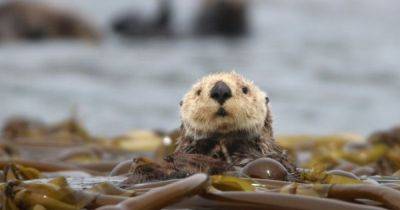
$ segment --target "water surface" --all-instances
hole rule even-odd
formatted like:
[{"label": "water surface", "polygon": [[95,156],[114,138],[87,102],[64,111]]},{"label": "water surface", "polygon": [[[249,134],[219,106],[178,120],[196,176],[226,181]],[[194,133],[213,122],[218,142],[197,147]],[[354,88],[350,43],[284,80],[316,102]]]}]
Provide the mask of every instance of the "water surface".
[{"label": "water surface", "polygon": [[[272,103],[277,133],[311,133],[354,132],[365,134],[400,123],[400,26],[400,1],[347,0],[325,1],[254,1],[252,7],[252,32],[248,38],[229,40],[218,38],[196,38],[189,35],[191,18],[197,2],[176,0],[177,17],[174,24],[180,36],[172,39],[155,39],[127,41],[120,39],[109,31],[108,25],[112,17],[131,6],[139,5],[138,1],[125,0],[115,1],[77,0],[69,1],[63,0],[56,3],[77,10],[93,21],[104,34],[104,41],[97,46],[79,42],[57,41],[39,43],[12,43],[0,45],[0,123],[12,115],[25,115],[53,122],[68,117],[72,108],[77,107],[79,116],[90,131],[103,135],[115,135],[134,128],[149,128],[172,129],[179,126],[179,101],[182,96],[199,77],[215,71],[233,69],[251,79],[268,92]],[[150,6],[142,11],[152,10]]]}]

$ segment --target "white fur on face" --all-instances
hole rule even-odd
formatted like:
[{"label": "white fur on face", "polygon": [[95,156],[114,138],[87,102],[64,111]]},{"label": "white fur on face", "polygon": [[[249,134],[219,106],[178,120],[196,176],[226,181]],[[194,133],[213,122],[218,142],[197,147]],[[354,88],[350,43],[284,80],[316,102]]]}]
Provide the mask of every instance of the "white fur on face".
[{"label": "white fur on face", "polygon": [[[217,132],[222,133],[226,133],[234,131],[243,131],[260,132],[264,125],[268,109],[266,105],[266,94],[251,82],[235,72],[231,73],[222,73],[212,74],[203,78],[193,86],[191,90],[183,97],[181,108],[181,119],[184,127],[188,134],[199,137]],[[218,81],[222,81],[230,87],[233,96],[227,100],[222,106],[210,97],[210,91]],[[224,117],[218,116],[215,114],[221,106],[227,111],[228,115]],[[248,93],[244,94],[242,90],[243,86],[248,88]]]}]

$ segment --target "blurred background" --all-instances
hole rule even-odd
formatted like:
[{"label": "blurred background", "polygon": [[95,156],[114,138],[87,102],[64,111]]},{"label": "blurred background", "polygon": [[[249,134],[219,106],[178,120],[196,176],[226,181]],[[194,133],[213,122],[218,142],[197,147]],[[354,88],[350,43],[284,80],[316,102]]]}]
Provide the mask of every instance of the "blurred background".
[{"label": "blurred background", "polygon": [[391,127],[400,123],[400,26],[400,2],[394,0],[384,1],[362,0],[309,1],[269,0],[125,0],[111,1],[79,0],[0,1],[0,124],[13,115],[26,116],[52,122],[69,117],[75,109],[87,129],[96,134],[110,136],[119,134],[134,128],[171,130],[179,126],[179,100],[197,79],[212,72],[233,69],[251,79],[269,94],[275,118],[275,126],[277,134],[354,132],[366,135],[375,130]]}]

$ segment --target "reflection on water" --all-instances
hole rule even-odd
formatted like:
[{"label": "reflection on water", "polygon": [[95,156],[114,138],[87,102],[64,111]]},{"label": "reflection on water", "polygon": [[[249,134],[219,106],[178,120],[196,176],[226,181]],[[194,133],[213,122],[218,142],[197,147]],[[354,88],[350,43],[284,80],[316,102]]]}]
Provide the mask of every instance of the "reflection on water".
[{"label": "reflection on water", "polygon": [[71,109],[76,106],[80,116],[89,129],[97,133],[111,135],[123,132],[131,128],[155,128],[172,129],[179,125],[178,103],[181,97],[199,77],[211,72],[224,69],[234,69],[252,79],[269,93],[275,116],[277,133],[327,133],[341,131],[353,131],[365,134],[377,129],[388,127],[400,122],[400,61],[400,29],[397,25],[400,18],[400,3],[395,1],[385,4],[372,0],[308,1],[256,1],[252,8],[252,33],[249,38],[236,40],[225,40],[217,38],[201,38],[180,37],[172,39],[140,40],[129,42],[119,39],[108,31],[107,25],[112,16],[123,7],[131,3],[127,0],[111,5],[107,1],[99,2],[93,7],[93,1],[73,1],[64,4],[78,6],[106,32],[103,42],[98,46],[74,42],[51,41],[40,44],[25,43],[1,44],[0,49],[0,121],[4,121],[8,116],[16,114],[32,116],[51,121],[59,120],[69,115]]}]

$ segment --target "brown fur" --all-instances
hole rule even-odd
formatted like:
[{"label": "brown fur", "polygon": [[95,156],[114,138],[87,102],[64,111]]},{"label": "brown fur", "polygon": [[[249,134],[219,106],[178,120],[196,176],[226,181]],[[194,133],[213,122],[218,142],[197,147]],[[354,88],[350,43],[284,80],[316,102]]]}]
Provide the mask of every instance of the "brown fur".
[{"label": "brown fur", "polygon": [[219,160],[214,158],[203,155],[198,154],[178,153],[174,153],[164,158],[164,160],[160,164],[145,158],[138,158],[134,159],[130,170],[130,174],[128,178],[122,184],[122,186],[128,186],[134,184],[150,181],[173,179],[179,178],[183,178],[196,173],[206,173],[211,175],[218,174],[222,174],[223,172],[232,170],[232,166],[224,161]]}]

